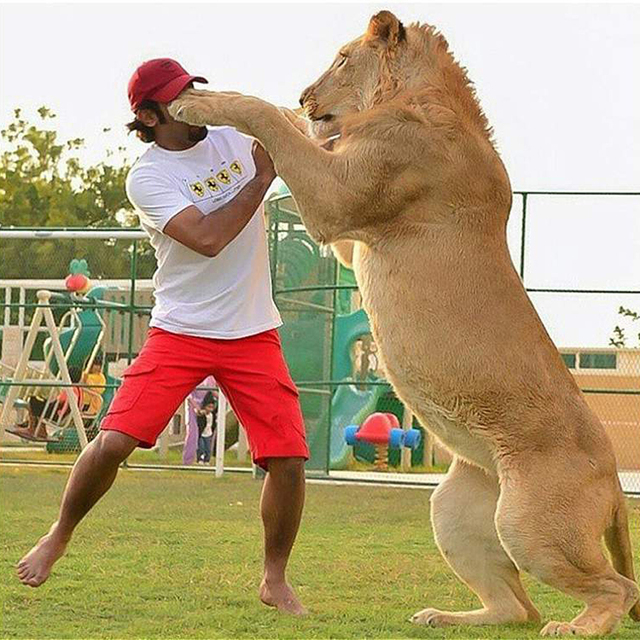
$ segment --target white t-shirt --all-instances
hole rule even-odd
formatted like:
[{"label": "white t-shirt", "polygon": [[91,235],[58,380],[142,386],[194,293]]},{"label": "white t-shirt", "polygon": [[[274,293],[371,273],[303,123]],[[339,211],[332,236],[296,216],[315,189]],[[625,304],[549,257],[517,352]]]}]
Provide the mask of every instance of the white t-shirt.
[{"label": "white t-shirt", "polygon": [[202,432],[201,437],[209,437],[213,435],[213,429],[214,415],[211,413],[206,414],[206,425]]},{"label": "white t-shirt", "polygon": [[242,231],[214,258],[202,256],[163,233],[164,228],[170,219],[190,205],[194,205],[205,215],[215,215],[215,211],[233,199],[254,176],[256,170],[252,155],[253,140],[228,126],[211,129],[206,138],[186,151],[170,151],[153,144],[135,164],[128,174],[126,186],[128,198],[134,206],[155,250],[158,267],[153,279],[156,300],[150,325],[176,333],[211,338],[234,339],[248,336],[280,326],[282,322],[272,297],[267,241],[262,204]]}]

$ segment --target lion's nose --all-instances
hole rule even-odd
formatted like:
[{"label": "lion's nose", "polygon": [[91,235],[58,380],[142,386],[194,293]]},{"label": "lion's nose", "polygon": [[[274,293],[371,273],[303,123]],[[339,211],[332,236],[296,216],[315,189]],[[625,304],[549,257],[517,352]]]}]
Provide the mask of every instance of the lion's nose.
[{"label": "lion's nose", "polygon": [[302,93],[299,100],[300,104],[300,105],[304,107],[304,104],[306,100],[311,92],[311,87],[307,87]]}]

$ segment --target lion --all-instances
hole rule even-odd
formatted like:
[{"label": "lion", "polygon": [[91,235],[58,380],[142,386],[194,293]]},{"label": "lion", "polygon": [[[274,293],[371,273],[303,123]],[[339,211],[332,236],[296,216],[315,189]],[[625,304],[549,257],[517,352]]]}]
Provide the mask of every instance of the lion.
[{"label": "lion", "polygon": [[[230,125],[260,141],[272,158],[278,173],[290,188],[308,232],[317,242],[331,244],[338,259],[354,270],[387,377],[400,398],[454,457],[448,475],[431,496],[432,527],[440,552],[457,576],[475,592],[483,606],[475,611],[452,612],[427,607],[413,616],[413,622],[432,626],[501,624],[540,621],[540,615],[521,584],[520,570],[586,603],[584,610],[570,622],[548,622],[541,635],[597,635],[611,632],[626,613],[640,620],[639,590],[635,582],[626,510],[611,443],[565,365],[536,312],[510,259],[505,231],[513,197],[509,177],[493,143],[491,131],[465,71],[456,62],[444,37],[431,26],[416,24],[405,27],[391,12],[383,11],[372,17],[365,34],[342,47],[327,72],[302,92],[301,101],[316,138],[338,137],[329,151],[304,135],[297,116],[259,99],[241,94],[187,90],[169,106],[174,117],[194,125]],[[612,567],[600,546],[603,535],[612,557]]]}]

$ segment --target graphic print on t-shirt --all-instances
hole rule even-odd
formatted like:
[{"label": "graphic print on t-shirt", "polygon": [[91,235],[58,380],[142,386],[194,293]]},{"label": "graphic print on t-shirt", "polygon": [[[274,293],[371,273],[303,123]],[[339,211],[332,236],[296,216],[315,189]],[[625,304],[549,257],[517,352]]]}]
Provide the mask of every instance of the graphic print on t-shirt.
[{"label": "graphic print on t-shirt", "polygon": [[216,193],[221,191],[220,187],[213,176],[209,176],[205,181],[205,183],[207,187],[212,193]]},{"label": "graphic print on t-shirt", "polygon": [[203,186],[201,182],[195,181],[197,182],[194,182],[189,185],[191,190],[194,194],[200,198],[201,198],[205,195],[205,191]]},{"label": "graphic print on t-shirt", "polygon": [[231,183],[231,178],[229,173],[226,169],[222,169],[217,173],[216,177],[218,181],[226,185],[232,184]]},{"label": "graphic print on t-shirt", "polygon": [[219,200],[223,197],[227,199],[229,195],[238,191],[243,187],[246,182],[248,177],[245,173],[240,159],[235,159],[229,165],[228,170],[226,167],[227,162],[223,160],[218,168],[210,167],[210,175],[204,175],[196,174],[182,180],[187,185],[193,202],[211,201],[213,203]]}]

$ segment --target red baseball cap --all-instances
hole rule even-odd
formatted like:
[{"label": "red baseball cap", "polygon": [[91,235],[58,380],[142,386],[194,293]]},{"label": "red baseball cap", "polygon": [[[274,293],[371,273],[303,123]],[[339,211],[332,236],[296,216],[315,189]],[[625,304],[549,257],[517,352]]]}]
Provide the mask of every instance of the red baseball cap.
[{"label": "red baseball cap", "polygon": [[189,75],[177,61],[169,58],[159,58],[147,61],[140,65],[133,74],[128,85],[128,96],[132,110],[136,112],[143,100],[151,100],[162,103],[168,103],[177,97],[190,82],[209,83],[204,77]]}]

